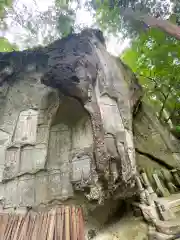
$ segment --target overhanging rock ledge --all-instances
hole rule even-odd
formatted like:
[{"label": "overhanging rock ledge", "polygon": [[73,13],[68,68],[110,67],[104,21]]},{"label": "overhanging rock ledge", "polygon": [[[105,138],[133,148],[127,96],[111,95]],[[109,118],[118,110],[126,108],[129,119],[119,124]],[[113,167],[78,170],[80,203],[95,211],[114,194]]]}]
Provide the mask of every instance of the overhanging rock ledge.
[{"label": "overhanging rock ledge", "polygon": [[[150,202],[142,196],[147,196],[147,189],[157,189],[157,196],[151,202],[158,202],[159,197],[166,197],[178,192],[178,182],[179,154],[178,141],[170,136],[169,132],[163,128],[152,111],[145,103],[141,103],[142,89],[132,71],[118,59],[111,56],[106,50],[103,35],[98,29],[85,29],[79,34],[73,34],[65,38],[58,40],[43,48],[0,54],[0,192],[1,212],[11,212],[16,213],[24,211],[40,211],[60,204],[73,205],[79,205],[83,208],[87,228],[100,228],[107,233],[102,226],[116,213],[119,217],[129,202],[141,200],[141,204],[134,204],[145,214],[149,208],[145,207]],[[132,215],[129,219],[129,226],[137,223],[145,229],[141,239],[147,235],[145,224],[141,221],[134,221]],[[157,170],[165,173],[164,179],[168,180],[168,190],[163,190],[166,181],[162,184]],[[177,171],[175,184],[172,174],[173,169]],[[133,239],[125,234],[123,239]],[[149,179],[148,185],[142,178]],[[113,239],[113,232],[109,239]],[[163,230],[163,235],[168,232]],[[153,205],[149,209],[154,209]],[[161,229],[158,224],[157,229]]]}]

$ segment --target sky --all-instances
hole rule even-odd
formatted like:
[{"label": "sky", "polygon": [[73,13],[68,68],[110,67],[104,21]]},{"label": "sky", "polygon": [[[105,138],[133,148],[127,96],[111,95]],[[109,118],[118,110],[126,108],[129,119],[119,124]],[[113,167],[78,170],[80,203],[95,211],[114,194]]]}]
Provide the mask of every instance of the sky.
[{"label": "sky", "polygon": [[[31,14],[35,14],[37,9],[42,12],[47,10],[54,4],[53,0],[15,0],[14,5],[15,12],[16,11],[23,11],[23,6],[26,6],[28,10]],[[107,46],[107,50],[113,55],[118,56],[123,50],[129,46],[130,40],[128,39],[123,40],[123,41],[118,38],[111,35],[112,36],[108,36],[106,44]],[[86,10],[83,6],[84,0],[81,0],[81,4],[82,6],[81,8],[77,10],[75,23],[76,25],[80,25],[86,27],[91,27],[95,21],[91,12]],[[22,39],[23,34],[25,35],[26,33],[22,27],[17,25],[16,26],[14,25],[11,17],[8,17],[7,20],[9,26],[9,30],[6,36],[9,40],[11,42],[15,42],[18,38],[20,42],[21,37]],[[22,45],[22,50],[23,48],[23,43]],[[121,37],[121,34],[118,35]]]}]

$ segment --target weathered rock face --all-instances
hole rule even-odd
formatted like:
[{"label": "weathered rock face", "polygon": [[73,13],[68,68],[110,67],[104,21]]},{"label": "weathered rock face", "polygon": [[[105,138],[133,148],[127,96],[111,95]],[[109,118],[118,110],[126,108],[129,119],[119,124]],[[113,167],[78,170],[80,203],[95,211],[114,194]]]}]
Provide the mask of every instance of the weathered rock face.
[{"label": "weathered rock face", "polygon": [[[16,67],[17,52],[12,55],[3,55],[2,59],[6,60],[7,65],[1,66],[1,70],[0,107],[0,196],[2,209],[9,211],[29,207],[36,209],[59,203],[83,205],[88,224],[87,228],[100,229],[113,213],[124,208],[120,200],[139,193],[135,183],[136,169],[145,169],[152,183],[155,184],[152,175],[156,169],[164,169],[171,180],[170,170],[179,166],[180,155],[177,141],[170,138],[151,111],[144,103],[133,120],[133,113],[142,94],[142,90],[132,72],[122,63],[108,54],[105,48],[102,36],[99,32],[87,30],[79,35],[55,42],[38,53],[38,50],[21,53],[23,57],[23,66],[18,62]],[[99,239],[121,239],[112,237],[114,233],[106,238],[96,238]],[[123,239],[133,239],[125,234]],[[138,222],[137,229],[141,226],[142,222]],[[101,207],[98,203],[104,203]]]},{"label": "weathered rock face", "polygon": [[[120,70],[116,61],[107,52],[104,45],[100,31],[89,29],[85,29],[81,34],[68,37],[51,45],[50,51],[47,50],[49,56],[47,72],[43,76],[41,80],[43,84],[54,88],[73,98],[77,98],[82,104],[89,114],[92,128],[93,140],[93,148],[95,169],[101,177],[106,178],[108,187],[111,187],[113,192],[117,186],[115,183],[119,178],[118,182],[121,186],[122,195],[127,195],[130,191],[134,184],[135,166],[135,161],[132,131],[132,112],[137,100],[139,100],[141,89],[137,82],[132,80],[131,82],[126,81]],[[109,180],[111,177],[111,186]]]},{"label": "weathered rock face", "polygon": [[[101,202],[111,194],[114,198],[117,192],[123,198],[135,194],[135,177],[136,169],[132,131],[132,116],[133,108],[136,102],[132,96],[141,88],[133,79],[125,79],[125,70],[123,65],[107,53],[104,45],[102,36],[93,31],[88,30],[79,35],[72,36],[66,39],[60,40],[49,46],[39,53],[35,50],[34,54],[38,58],[33,58],[33,52],[29,51],[19,54],[25,64],[21,67],[19,59],[16,66],[18,52],[14,52],[12,56],[8,54],[3,56],[2,60],[7,63],[2,70],[7,75],[1,75],[1,116],[0,120],[1,148],[1,189],[2,203],[5,208],[14,207],[39,206],[56,200],[65,201],[71,198],[75,198],[78,190],[84,191],[85,199]],[[86,94],[82,96],[73,94],[74,89],[79,89]],[[43,84],[49,85],[54,88],[47,87]],[[43,62],[42,57],[43,53],[45,57]],[[119,63],[123,70],[118,68]],[[102,182],[102,175],[105,176]],[[39,57],[40,61],[38,66]]]},{"label": "weathered rock face", "polygon": [[150,158],[155,161],[163,167],[169,169],[176,168],[180,167],[179,157],[180,152],[179,141],[173,137],[169,131],[164,127],[160,123],[154,113],[152,108],[144,103],[143,102],[143,106],[134,119],[133,123],[134,127],[134,135],[135,147],[138,153],[145,156]]}]

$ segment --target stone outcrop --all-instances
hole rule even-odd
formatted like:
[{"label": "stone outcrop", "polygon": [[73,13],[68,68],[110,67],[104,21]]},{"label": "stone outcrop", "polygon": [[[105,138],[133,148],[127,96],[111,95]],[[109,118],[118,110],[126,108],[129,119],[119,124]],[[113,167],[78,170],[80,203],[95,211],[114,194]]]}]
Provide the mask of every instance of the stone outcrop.
[{"label": "stone outcrop", "polygon": [[[104,179],[107,183],[108,188],[115,188],[110,191],[116,190],[115,178],[119,178],[121,187],[121,193],[126,195],[133,188],[134,182],[134,176],[136,171],[132,131],[132,112],[137,100],[139,100],[141,89],[136,80],[129,82],[125,79],[116,62],[107,52],[105,48],[101,31],[86,29],[81,34],[68,37],[52,44],[46,48],[49,56],[48,65],[48,69],[42,77],[41,82],[46,85],[58,90],[66,95],[79,100],[89,115],[92,128],[94,161],[94,167],[98,174],[99,178]],[[91,150],[88,154],[92,155]],[[122,192],[122,186],[125,188]],[[113,172],[116,176],[113,177]],[[109,178],[112,182],[110,183]]]},{"label": "stone outcrop", "polygon": [[[156,211],[155,202],[169,206],[164,199],[173,195],[174,199],[178,199],[178,170],[180,162],[180,152],[179,143],[158,121],[151,108],[141,101],[142,90],[134,74],[119,60],[109,55],[106,50],[102,34],[98,31],[88,29],[77,35],[72,35],[66,38],[55,42],[45,48],[5,54],[1,57],[0,76],[0,199],[2,212],[17,212],[26,211],[30,208],[37,211],[59,204],[74,204],[83,207],[87,231],[97,239],[122,239],[120,231],[116,234],[116,227],[106,229],[104,224],[109,221],[113,224],[114,215],[120,218],[124,211],[132,213],[128,206],[134,201],[133,208],[142,212],[144,217],[148,207],[155,213],[148,223],[153,224],[154,215],[161,222],[168,219],[161,219]],[[138,217],[137,219],[130,214],[120,219],[120,225],[123,220],[136,225],[138,230],[142,225],[143,232],[138,239],[143,239],[147,234],[147,226]],[[161,227],[161,223],[159,221],[155,230],[167,234]],[[124,239],[132,239],[133,233],[124,234]],[[153,197],[147,198],[151,192]],[[176,218],[175,212],[171,217]],[[177,230],[170,235],[177,234]],[[144,181],[142,176],[149,181]]]}]

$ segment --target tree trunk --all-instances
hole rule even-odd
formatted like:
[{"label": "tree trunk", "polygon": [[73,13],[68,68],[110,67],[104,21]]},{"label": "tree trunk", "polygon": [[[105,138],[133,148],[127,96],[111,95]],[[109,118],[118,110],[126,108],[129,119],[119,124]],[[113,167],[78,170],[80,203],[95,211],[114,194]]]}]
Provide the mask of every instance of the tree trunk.
[{"label": "tree trunk", "polygon": [[172,23],[167,20],[162,19],[158,19],[156,18],[140,12],[134,12],[130,10],[124,10],[126,11],[122,12],[122,16],[123,16],[128,19],[132,19],[138,21],[140,21],[144,23],[149,27],[154,28],[158,28],[168,34],[174,37],[179,40],[180,40],[180,27]]}]

